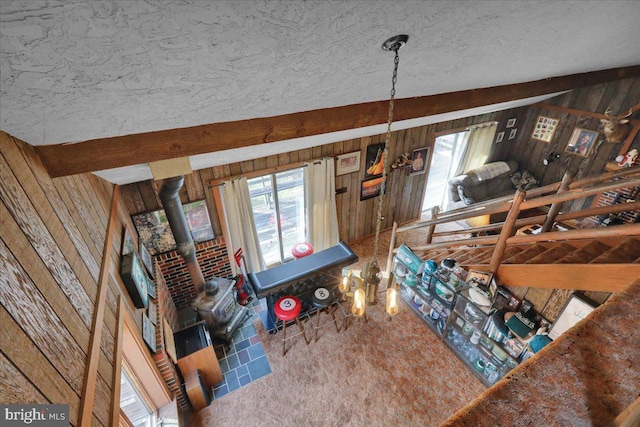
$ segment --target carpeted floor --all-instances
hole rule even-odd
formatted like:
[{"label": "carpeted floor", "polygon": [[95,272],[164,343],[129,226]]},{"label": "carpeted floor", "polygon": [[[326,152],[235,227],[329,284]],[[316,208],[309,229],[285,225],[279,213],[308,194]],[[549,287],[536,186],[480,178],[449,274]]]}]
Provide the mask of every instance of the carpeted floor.
[{"label": "carpeted floor", "polygon": [[[322,329],[318,342],[313,342],[307,346],[301,337],[288,343],[291,347],[286,356],[282,357],[280,336],[270,336],[258,321],[256,327],[272,369],[272,373],[216,400],[209,406],[192,417],[192,426],[293,426],[304,425],[327,426],[437,426],[486,389],[447,348],[442,341],[403,304],[399,315],[389,322],[384,313],[384,304],[380,304],[368,310],[369,322],[358,321],[339,333],[331,325]],[[360,257],[357,267],[372,256],[373,239],[367,239],[350,246]],[[383,268],[385,263],[390,235],[387,231],[381,235],[378,259]],[[423,244],[423,233],[406,232],[398,241],[409,244]]]}]

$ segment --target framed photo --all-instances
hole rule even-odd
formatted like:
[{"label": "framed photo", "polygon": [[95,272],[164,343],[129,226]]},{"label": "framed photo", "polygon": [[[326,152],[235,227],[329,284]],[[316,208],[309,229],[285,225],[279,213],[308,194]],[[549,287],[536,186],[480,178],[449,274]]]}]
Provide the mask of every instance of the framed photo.
[{"label": "framed photo", "polygon": [[585,298],[582,298],[575,294],[571,294],[568,299],[555,322],[554,322],[549,331],[549,338],[554,340],[567,330],[583,319],[595,309],[595,304],[592,303]]},{"label": "framed photo", "polygon": [[153,266],[154,264],[153,259],[145,245],[141,242],[139,242],[139,251],[141,260],[147,271],[150,276],[154,279],[154,271]]},{"label": "framed photo", "polygon": [[588,129],[579,128],[575,128],[570,139],[565,151],[569,153],[583,157],[589,157],[592,152],[599,133]]},{"label": "framed photo", "polygon": [[359,171],[360,169],[360,164],[361,152],[359,151],[349,153],[336,156],[336,175],[338,176]]},{"label": "framed photo", "polygon": [[[147,248],[150,255],[155,255],[176,249],[175,241],[167,219],[163,209],[154,211],[132,215],[133,222],[136,227],[141,243]],[[183,205],[183,208],[189,229],[192,235],[194,242],[198,243],[214,239],[215,237],[211,223],[205,200],[201,200]]]},{"label": "framed photo", "polygon": [[377,144],[372,144],[367,147],[365,163],[365,173],[364,178],[365,180],[382,175],[382,170],[384,162],[383,154],[385,143],[379,143]]},{"label": "framed photo", "polygon": [[507,121],[506,126],[506,128],[511,128],[515,126],[517,118],[511,118]]},{"label": "framed photo", "polygon": [[517,128],[515,128],[510,131],[508,139],[510,140],[514,139],[517,133]]},{"label": "framed photo", "polygon": [[473,270],[469,270],[466,279],[466,283],[480,285],[488,289],[492,279],[492,273],[485,272]]},{"label": "framed photo", "polygon": [[426,171],[428,148],[424,147],[426,148],[417,149],[413,151],[412,158],[412,163],[410,171],[410,175],[415,175],[424,173]]},{"label": "framed photo", "polygon": [[534,125],[534,129],[532,133],[531,138],[547,142],[551,141],[558,127],[559,123],[558,119],[551,118],[543,116],[538,116]]},{"label": "framed photo", "polygon": [[361,186],[360,199],[361,201],[375,197],[379,196],[382,188],[382,177],[373,179],[361,182]]},{"label": "framed photo", "polygon": [[142,315],[143,319],[143,338],[145,342],[149,347],[154,354],[157,349],[156,345],[155,334],[155,327],[149,318],[149,317],[144,314]]},{"label": "framed photo", "polygon": [[497,132],[496,141],[494,142],[498,143],[502,142],[504,138],[505,132],[506,131],[503,131],[498,133]]}]

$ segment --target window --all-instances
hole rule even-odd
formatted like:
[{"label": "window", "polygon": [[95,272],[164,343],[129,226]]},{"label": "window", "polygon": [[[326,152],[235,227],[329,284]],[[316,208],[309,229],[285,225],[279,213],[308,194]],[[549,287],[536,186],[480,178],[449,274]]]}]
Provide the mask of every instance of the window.
[{"label": "window", "polygon": [[127,373],[124,367],[121,371],[120,407],[132,426],[136,427],[147,427],[156,426],[156,418],[155,411],[149,408],[149,406],[142,397],[141,393],[137,390],[135,383],[132,379],[132,375]]},{"label": "window", "polygon": [[303,167],[249,179],[248,182],[254,221],[260,245],[266,266],[277,265],[292,259],[291,249],[295,244],[306,240],[305,203],[305,193],[303,175]]}]

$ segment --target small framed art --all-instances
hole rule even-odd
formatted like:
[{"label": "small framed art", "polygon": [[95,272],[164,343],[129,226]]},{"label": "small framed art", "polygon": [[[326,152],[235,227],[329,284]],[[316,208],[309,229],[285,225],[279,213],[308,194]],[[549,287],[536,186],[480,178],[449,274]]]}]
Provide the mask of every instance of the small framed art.
[{"label": "small framed art", "polygon": [[569,153],[583,157],[589,157],[593,149],[598,136],[598,132],[587,129],[579,128],[575,128],[570,139],[565,151]]},{"label": "small framed art", "polygon": [[595,305],[590,301],[575,294],[571,294],[568,299],[558,317],[549,330],[549,338],[556,340],[555,339],[567,330],[583,319],[595,309]]},{"label": "small framed art", "polygon": [[349,173],[356,172],[360,170],[360,159],[361,155],[360,151],[358,151],[349,153],[336,156],[336,175],[338,176],[343,175]]},{"label": "small framed art", "polygon": [[511,118],[507,121],[506,126],[506,128],[511,128],[515,126],[517,118]]},{"label": "small framed art", "polygon": [[366,152],[365,167],[365,180],[382,175],[382,171],[384,163],[384,151],[385,143],[378,143],[367,146]]},{"label": "small framed art", "polygon": [[382,177],[373,179],[361,182],[361,186],[360,199],[361,201],[369,199],[380,195],[382,187]]},{"label": "small framed art", "polygon": [[515,128],[510,131],[508,139],[510,140],[514,139],[517,133],[517,128]]},{"label": "small framed art", "polygon": [[428,148],[424,147],[426,148],[417,149],[413,151],[412,158],[412,162],[410,172],[411,175],[423,174],[426,170],[426,161],[428,152]]},{"label": "small framed art", "polygon": [[505,133],[505,131],[504,131],[497,133],[496,138],[496,143],[501,143],[503,141]]},{"label": "small framed art", "polygon": [[531,136],[532,139],[540,140],[546,142],[550,142],[552,139],[558,127],[559,121],[558,119],[542,116],[538,116],[534,125],[534,129]]}]

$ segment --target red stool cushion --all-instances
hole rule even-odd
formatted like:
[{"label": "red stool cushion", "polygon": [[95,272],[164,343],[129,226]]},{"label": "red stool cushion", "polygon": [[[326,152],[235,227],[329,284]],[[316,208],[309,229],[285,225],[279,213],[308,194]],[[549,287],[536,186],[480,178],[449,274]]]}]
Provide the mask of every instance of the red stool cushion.
[{"label": "red stool cushion", "polygon": [[283,296],[276,301],[274,308],[274,312],[278,319],[285,321],[293,320],[300,314],[301,310],[301,302],[297,297],[293,296]]},{"label": "red stool cushion", "polygon": [[297,244],[293,246],[292,251],[292,255],[297,259],[313,254],[313,248],[311,244],[304,242]]}]

